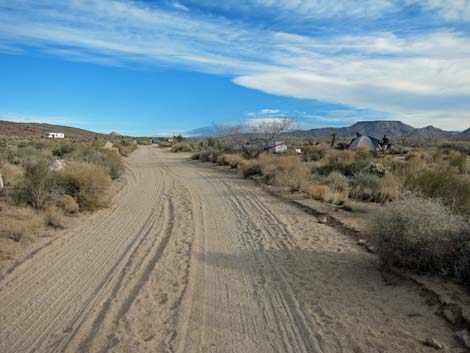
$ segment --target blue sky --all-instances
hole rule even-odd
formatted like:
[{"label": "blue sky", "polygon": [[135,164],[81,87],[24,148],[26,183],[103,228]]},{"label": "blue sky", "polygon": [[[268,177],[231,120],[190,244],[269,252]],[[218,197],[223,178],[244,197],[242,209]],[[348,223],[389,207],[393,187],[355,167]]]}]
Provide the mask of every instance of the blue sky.
[{"label": "blue sky", "polygon": [[180,133],[216,123],[290,116],[296,119],[298,128],[349,125],[360,120],[395,119],[420,127],[431,124],[446,129],[462,130],[470,125],[470,0],[251,0],[118,1],[0,0],[0,119],[19,121],[37,121],[76,126],[104,132],[116,131],[134,135]]}]

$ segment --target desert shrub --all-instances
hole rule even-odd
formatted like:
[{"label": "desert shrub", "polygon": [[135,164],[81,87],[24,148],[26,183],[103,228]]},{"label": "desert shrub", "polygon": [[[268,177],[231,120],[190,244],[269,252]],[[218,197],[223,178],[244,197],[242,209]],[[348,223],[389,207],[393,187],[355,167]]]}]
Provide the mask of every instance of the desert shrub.
[{"label": "desert shrub", "polygon": [[73,144],[62,144],[56,147],[51,151],[52,155],[57,157],[64,158],[64,156],[71,153],[75,151],[77,147],[77,145]]},{"label": "desert shrub", "polygon": [[225,164],[230,166],[230,168],[235,169],[237,168],[242,161],[243,160],[241,156],[234,154],[228,154],[224,155],[224,160]]},{"label": "desert shrub", "polygon": [[325,181],[328,186],[335,191],[340,192],[344,192],[348,190],[349,188],[349,182],[348,178],[341,174],[337,172],[332,172],[326,177]]},{"label": "desert shrub", "polygon": [[355,175],[351,180],[351,189],[349,195],[352,198],[365,201],[379,201],[379,197],[381,185],[380,177],[374,174],[366,173],[367,172],[362,172]]},{"label": "desert shrub", "polygon": [[262,164],[261,164],[259,159],[253,159],[249,160],[243,160],[240,165],[240,169],[243,176],[245,178],[256,175],[261,175],[262,173]]},{"label": "desert shrub", "polygon": [[124,163],[123,162],[121,158],[117,154],[107,151],[102,154],[103,157],[99,159],[103,162],[101,164],[99,160],[95,160],[94,163],[99,164],[103,166],[107,169],[110,176],[113,180],[118,178],[124,173],[125,169]]},{"label": "desert shrub", "polygon": [[212,163],[217,163],[218,158],[221,154],[221,152],[216,150],[211,150],[209,153],[209,161],[214,162]]},{"label": "desert shrub", "polygon": [[363,147],[358,147],[358,148],[354,150],[354,158],[357,159],[369,159],[374,156],[374,152],[367,148]]},{"label": "desert shrub", "polygon": [[331,191],[331,190],[327,185],[317,184],[310,184],[306,189],[305,194],[309,197],[314,199],[323,201],[326,200],[327,196]]},{"label": "desert shrub", "polygon": [[398,266],[419,272],[439,273],[450,276],[470,284],[470,227],[463,217],[456,215],[446,206],[438,200],[412,196],[403,199],[390,204],[379,212],[372,222],[372,231],[376,238],[379,256],[384,267]]},{"label": "desert shrub", "polygon": [[414,174],[410,174],[407,176],[406,183],[407,187],[428,197],[437,198],[441,199],[445,204],[455,210],[468,213],[470,210],[470,177],[468,176],[449,173],[445,170],[429,170],[418,171]]},{"label": "desert shrub", "polygon": [[470,156],[467,156],[465,162],[465,164],[463,170],[463,174],[468,175],[470,175]]},{"label": "desert shrub", "polygon": [[363,171],[370,163],[370,159],[361,159],[355,158],[355,153],[351,151],[341,151],[332,150],[328,154],[324,159],[320,161],[320,164],[314,168],[313,172],[322,175],[327,175],[335,171],[340,173],[346,176],[352,176]]},{"label": "desert shrub", "polygon": [[303,185],[307,182],[309,174],[308,170],[297,156],[278,156],[271,159],[267,159],[262,157],[260,158],[261,166],[261,174],[265,177],[267,182],[274,185],[287,188],[291,191],[297,191],[301,190]]},{"label": "desert shrub", "polygon": [[302,149],[302,158],[304,162],[314,161],[318,161],[325,157],[326,153],[325,147],[312,145],[313,146],[302,146],[301,151]]},{"label": "desert shrub", "polygon": [[133,142],[124,139],[117,143],[113,145],[118,148],[120,155],[127,157],[134,151],[138,148],[137,144]]},{"label": "desert shrub", "polygon": [[379,202],[383,203],[384,202],[393,200],[399,197],[401,193],[401,183],[399,178],[393,175],[388,174],[381,178],[379,175],[362,172],[355,175],[351,180],[351,189],[349,193],[349,197],[364,201]]},{"label": "desert shrub", "polygon": [[470,142],[460,141],[458,142],[451,142],[445,143],[440,146],[442,148],[446,148],[455,150],[461,152],[465,154],[470,155]]},{"label": "desert shrub", "polygon": [[206,151],[201,151],[199,154],[199,160],[203,161],[204,162],[210,161],[211,155],[210,151],[204,150]]},{"label": "desert shrub", "polygon": [[124,172],[125,168],[122,158],[116,153],[110,150],[106,150],[99,145],[93,144],[89,145],[81,144],[77,144],[70,153],[65,154],[64,157],[65,159],[73,161],[80,161],[88,163],[93,163],[105,167],[109,174],[112,179],[116,179],[120,177]]},{"label": "desert shrub", "polygon": [[79,212],[79,206],[75,199],[71,196],[69,195],[65,195],[60,199],[59,204],[62,209],[63,209],[66,214],[74,214]]},{"label": "desert shrub", "polygon": [[225,156],[221,154],[217,157],[217,159],[216,163],[221,166],[226,165],[225,160]]},{"label": "desert shrub", "polygon": [[2,217],[0,217],[0,236],[11,239],[18,242],[22,240],[23,238],[33,234],[43,226],[43,219],[29,208],[5,207],[2,204]]},{"label": "desert shrub", "polygon": [[2,165],[1,170],[1,174],[3,177],[3,179],[5,186],[10,186],[16,184],[16,183],[20,178],[22,174],[22,170],[19,166],[11,164],[7,162],[6,162]]},{"label": "desert shrub", "polygon": [[171,152],[191,152],[195,149],[194,148],[190,143],[176,143],[178,144],[174,144],[171,148]]},{"label": "desert shrub", "polygon": [[391,201],[397,199],[401,196],[402,192],[402,183],[399,177],[392,174],[387,174],[380,179],[380,191],[378,199],[381,202]]},{"label": "desert shrub", "polygon": [[195,152],[197,153],[193,153],[191,156],[191,159],[194,160],[200,160],[200,156],[202,152]]},{"label": "desert shrub", "polygon": [[46,225],[50,226],[54,228],[64,228],[64,211],[61,209],[57,207],[52,205],[47,207],[44,214],[45,220]]},{"label": "desert shrub", "polygon": [[42,208],[44,205],[47,199],[51,185],[50,161],[45,158],[38,157],[34,157],[26,160],[24,164],[24,173],[22,185],[20,193],[21,193],[20,197],[30,204],[35,208]]},{"label": "desert shrub", "polygon": [[374,174],[379,176],[383,176],[391,169],[385,166],[380,163],[371,162],[364,168],[364,172],[371,174]]},{"label": "desert shrub", "polygon": [[68,163],[62,173],[65,183],[65,188],[67,193],[75,198],[79,205],[80,209],[87,210],[92,210],[105,204],[103,200],[106,190],[110,184],[110,178],[105,169],[105,168],[95,164],[80,162]]}]

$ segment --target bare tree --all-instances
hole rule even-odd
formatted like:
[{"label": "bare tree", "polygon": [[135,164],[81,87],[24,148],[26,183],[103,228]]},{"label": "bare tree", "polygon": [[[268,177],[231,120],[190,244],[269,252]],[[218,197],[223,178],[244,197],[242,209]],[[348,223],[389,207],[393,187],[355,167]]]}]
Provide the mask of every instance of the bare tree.
[{"label": "bare tree", "polygon": [[249,120],[238,124],[216,125],[215,128],[220,138],[226,139],[238,146],[247,158],[256,158],[263,152],[268,150],[279,137],[283,133],[287,131],[292,124],[292,120],[287,118],[267,119]]}]

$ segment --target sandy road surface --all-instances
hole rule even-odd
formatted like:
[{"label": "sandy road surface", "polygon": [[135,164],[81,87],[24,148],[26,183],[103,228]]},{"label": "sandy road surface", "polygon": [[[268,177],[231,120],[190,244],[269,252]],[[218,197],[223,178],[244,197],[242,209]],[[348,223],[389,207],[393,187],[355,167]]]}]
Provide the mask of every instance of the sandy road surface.
[{"label": "sandy road surface", "polygon": [[452,336],[452,332],[415,291],[405,286],[389,286],[382,281],[373,256],[356,247],[352,240],[296,209],[266,194],[249,182],[207,167],[203,163],[186,161],[185,156],[146,146],[135,152],[130,160],[127,185],[114,199],[111,207],[93,214],[80,227],[68,230],[61,237],[18,266],[0,282],[0,352],[244,352],[433,352],[432,348],[424,347],[419,341],[427,337],[434,337],[447,346],[448,351],[461,352]]}]

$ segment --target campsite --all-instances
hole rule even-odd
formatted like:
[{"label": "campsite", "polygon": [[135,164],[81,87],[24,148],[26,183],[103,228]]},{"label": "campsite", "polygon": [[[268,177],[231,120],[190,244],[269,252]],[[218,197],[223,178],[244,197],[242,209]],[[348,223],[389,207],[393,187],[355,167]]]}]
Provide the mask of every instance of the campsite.
[{"label": "campsite", "polygon": [[168,0],[0,0],[0,353],[470,353],[470,0],[254,0],[250,1]]}]

